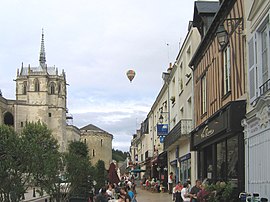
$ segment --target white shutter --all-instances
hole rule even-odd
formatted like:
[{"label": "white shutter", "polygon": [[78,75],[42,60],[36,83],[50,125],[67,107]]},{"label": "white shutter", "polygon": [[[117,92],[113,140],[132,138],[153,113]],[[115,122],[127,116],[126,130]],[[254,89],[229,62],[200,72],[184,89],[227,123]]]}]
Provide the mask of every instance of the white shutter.
[{"label": "white shutter", "polygon": [[250,103],[252,103],[256,98],[257,97],[256,92],[257,81],[256,76],[256,55],[255,47],[256,43],[255,42],[256,40],[255,35],[249,40],[248,45],[248,57],[249,55],[248,62],[248,67],[249,85],[249,89]]}]

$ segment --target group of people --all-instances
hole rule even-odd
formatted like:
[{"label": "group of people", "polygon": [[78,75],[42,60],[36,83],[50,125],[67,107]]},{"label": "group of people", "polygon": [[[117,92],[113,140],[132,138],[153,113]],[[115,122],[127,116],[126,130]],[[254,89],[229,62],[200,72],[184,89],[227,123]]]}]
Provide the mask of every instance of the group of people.
[{"label": "group of people", "polygon": [[172,187],[173,183],[173,180],[172,173],[170,173],[168,181],[169,187],[169,194],[172,194],[172,197],[173,201],[178,202],[206,202],[207,196],[208,196],[208,192],[205,190],[205,186],[200,180],[196,180],[195,186],[191,187],[191,183],[189,180],[186,182],[182,184],[180,181],[177,183],[175,187]]},{"label": "group of people", "polygon": [[141,182],[144,188],[147,188],[145,189],[150,190],[156,192],[161,192],[164,188],[164,182],[159,180],[158,178],[152,178],[151,180],[150,176],[147,180],[147,178],[143,178],[142,182]]},{"label": "group of people", "polygon": [[102,187],[99,191],[99,192],[94,199],[94,202],[108,202],[112,201],[123,202],[136,202],[136,188],[135,190],[136,185],[135,183],[128,179],[122,178],[120,182],[117,184],[109,184],[105,187]]}]

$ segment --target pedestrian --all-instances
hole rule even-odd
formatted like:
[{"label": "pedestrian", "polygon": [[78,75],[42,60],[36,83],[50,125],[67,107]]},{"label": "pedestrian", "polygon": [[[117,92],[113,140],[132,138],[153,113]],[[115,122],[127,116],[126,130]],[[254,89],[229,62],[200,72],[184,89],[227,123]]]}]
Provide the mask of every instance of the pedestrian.
[{"label": "pedestrian", "polygon": [[181,197],[183,200],[183,202],[190,202],[190,196],[188,192],[189,188],[189,184],[186,182],[185,182],[181,191]]},{"label": "pedestrian", "polygon": [[126,188],[125,187],[121,187],[120,189],[120,193],[119,197],[120,201],[127,202],[131,202],[131,199],[128,193],[127,192]]},{"label": "pedestrian", "polygon": [[178,181],[177,185],[174,187],[173,192],[174,197],[175,201],[176,202],[182,202],[183,201],[181,197],[181,191],[183,188],[183,187],[180,181]]},{"label": "pedestrian", "polygon": [[170,172],[169,176],[168,177],[168,184],[169,194],[172,194],[173,188],[173,183],[174,177],[173,176],[173,172]]},{"label": "pedestrian", "polygon": [[136,194],[132,191],[130,187],[127,187],[128,194],[131,199],[131,202],[137,202],[136,198]]},{"label": "pedestrian", "polygon": [[197,179],[195,183],[195,186],[192,187],[190,191],[190,194],[191,200],[189,201],[194,202],[198,202],[197,197],[197,195],[201,189],[201,181]]}]

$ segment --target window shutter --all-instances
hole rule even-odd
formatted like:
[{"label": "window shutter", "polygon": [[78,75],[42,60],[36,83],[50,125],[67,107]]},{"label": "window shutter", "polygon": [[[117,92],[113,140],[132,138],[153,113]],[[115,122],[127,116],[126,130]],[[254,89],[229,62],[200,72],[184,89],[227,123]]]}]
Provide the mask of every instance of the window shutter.
[{"label": "window shutter", "polygon": [[249,93],[250,103],[252,103],[256,98],[256,85],[257,87],[256,80],[256,71],[255,48],[255,35],[249,40],[248,45],[248,57],[249,55],[248,63],[248,67],[249,85]]}]

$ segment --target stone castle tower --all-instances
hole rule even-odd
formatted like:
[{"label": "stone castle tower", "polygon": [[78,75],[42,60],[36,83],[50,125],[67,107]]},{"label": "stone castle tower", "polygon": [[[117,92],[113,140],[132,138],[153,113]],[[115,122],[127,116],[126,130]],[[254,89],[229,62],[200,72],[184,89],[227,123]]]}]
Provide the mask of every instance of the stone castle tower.
[{"label": "stone castle tower", "polygon": [[47,66],[46,61],[44,41],[44,34],[42,30],[41,46],[39,60],[39,65],[36,67],[29,66],[25,67],[23,66],[17,70],[16,87],[16,100],[17,102],[15,108],[16,110],[15,115],[14,126],[16,131],[20,131],[24,126],[26,122],[39,121],[44,122],[51,129],[54,136],[59,142],[60,147],[60,151],[65,151],[67,143],[66,132],[66,79],[64,70],[59,75],[58,68]]},{"label": "stone castle tower", "polygon": [[105,168],[109,170],[109,166],[112,161],[112,143],[113,135],[112,135],[105,131],[91,124],[88,125],[80,129],[81,133],[81,141],[82,141],[87,144],[89,151],[89,155],[93,166],[94,165],[96,164],[98,160],[103,160],[105,164]]}]

